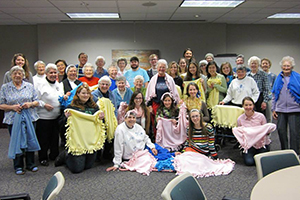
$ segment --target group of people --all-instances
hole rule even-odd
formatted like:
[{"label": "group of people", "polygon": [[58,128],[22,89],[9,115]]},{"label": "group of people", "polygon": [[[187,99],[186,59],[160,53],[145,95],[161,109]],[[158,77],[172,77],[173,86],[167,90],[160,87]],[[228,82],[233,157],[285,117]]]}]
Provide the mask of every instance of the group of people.
[{"label": "group of people", "polygon": [[[219,67],[215,61],[212,53],[205,54],[205,59],[197,63],[192,50],[187,48],[178,62],[174,61],[168,63],[154,54],[149,56],[150,69],[144,70],[139,65],[139,59],[135,56],[130,59],[130,69],[127,69],[127,60],[123,58],[118,59],[117,65],[110,65],[107,69],[104,67],[106,62],[104,56],[98,56],[95,61],[95,66],[88,62],[88,54],[80,53],[78,57],[79,65],[67,64],[65,60],[58,60],[54,63],[46,64],[42,61],[38,61],[33,65],[37,73],[33,77],[30,71],[28,61],[24,55],[20,53],[14,55],[10,70],[5,73],[3,84],[0,91],[0,109],[5,111],[3,123],[7,124],[11,139],[9,149],[9,157],[13,159],[15,174],[20,175],[25,174],[25,164],[27,170],[34,172],[39,171],[34,159],[34,152],[38,150],[38,158],[41,166],[49,166],[49,160],[55,160],[55,166],[65,164],[74,173],[78,173],[93,166],[96,159],[113,159],[114,166],[107,169],[108,171],[119,169],[123,160],[129,160],[134,152],[149,147],[154,155],[158,154],[154,142],[159,140],[161,145],[167,144],[160,140],[166,138],[172,147],[162,146],[170,151],[183,152],[191,151],[203,154],[214,159],[219,158],[215,146],[214,127],[210,124],[211,116],[211,110],[217,105],[231,105],[245,108],[245,113],[238,118],[238,126],[245,127],[259,126],[271,122],[272,116],[277,119],[279,136],[282,149],[292,148],[299,154],[299,136],[296,131],[299,127],[300,109],[299,74],[293,71],[295,60],[289,56],[283,57],[280,63],[282,71],[278,76],[270,72],[271,62],[268,58],[261,59],[253,55],[248,61],[248,69],[244,64],[244,55],[238,55],[236,59],[237,66],[233,69],[229,62],[225,62]],[[98,115],[91,119],[97,121],[101,127],[97,134],[97,145],[91,148],[74,146],[69,136],[80,129],[72,126],[76,117],[83,118],[82,122],[78,119],[79,126],[86,119],[86,115]],[[261,145],[254,145],[243,153],[245,164],[254,165],[253,156],[257,153],[269,150],[268,146],[270,142],[267,135],[263,135],[259,141]],[[174,136],[166,127],[174,129],[180,136]],[[59,138],[61,138],[61,145],[65,147],[65,151],[59,152]],[[290,142],[288,142],[287,123],[290,131]],[[70,126],[65,128],[66,123]],[[96,141],[87,140],[92,143]],[[24,156],[26,161],[24,165]]]}]

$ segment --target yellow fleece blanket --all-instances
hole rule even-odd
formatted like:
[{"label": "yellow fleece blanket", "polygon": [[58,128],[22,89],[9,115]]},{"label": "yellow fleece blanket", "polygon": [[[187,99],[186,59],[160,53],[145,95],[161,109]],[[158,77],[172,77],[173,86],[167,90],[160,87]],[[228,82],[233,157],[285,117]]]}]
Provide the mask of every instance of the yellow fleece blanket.
[{"label": "yellow fleece blanket", "polygon": [[98,99],[97,104],[100,110],[104,112],[104,116],[106,132],[108,142],[111,142],[114,137],[114,133],[116,128],[118,125],[118,124],[114,111],[115,111],[115,107],[114,106],[108,98],[105,98],[103,97]]},{"label": "yellow fleece blanket", "polygon": [[68,149],[68,153],[72,153],[70,154],[74,155],[91,154],[98,150],[102,149],[105,141],[105,126],[102,120],[99,119],[99,115],[101,111],[97,111],[94,115],[87,114],[73,109],[66,109],[65,112],[71,113],[67,120],[67,125],[68,127],[66,131],[66,146]]},{"label": "yellow fleece blanket", "polygon": [[237,120],[240,115],[244,113],[244,109],[236,106],[218,105],[217,105],[213,107],[212,112],[212,123],[216,126],[227,128],[232,128],[237,127]]},{"label": "yellow fleece blanket", "polygon": [[[211,109],[216,105],[218,105],[219,101],[219,91],[215,88],[213,88],[212,91],[209,92],[209,96],[207,100],[207,105],[209,109]],[[210,86],[212,84],[217,85],[221,85],[222,83],[220,78],[213,78],[215,79],[209,78],[207,82],[207,85]]]},{"label": "yellow fleece blanket", "polygon": [[200,94],[201,94],[200,99],[204,102],[206,102],[205,93],[201,82],[201,78],[199,78],[199,79],[191,81],[184,81],[184,85],[183,98],[186,98],[187,97],[186,93],[188,84],[191,82],[193,82],[197,84],[198,85]]}]

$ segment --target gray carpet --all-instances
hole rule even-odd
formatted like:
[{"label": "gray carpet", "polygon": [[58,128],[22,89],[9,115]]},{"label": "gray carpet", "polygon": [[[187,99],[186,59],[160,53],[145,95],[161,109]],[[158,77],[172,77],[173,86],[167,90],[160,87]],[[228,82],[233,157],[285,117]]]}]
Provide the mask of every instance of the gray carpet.
[{"label": "gray carpet", "polygon": [[[27,171],[25,175],[20,176],[14,175],[12,160],[7,157],[9,139],[9,135],[7,129],[0,129],[0,161],[1,165],[0,170],[0,187],[1,195],[20,193],[26,192],[29,193],[33,200],[41,198],[43,190],[51,176],[58,170],[62,172],[66,180],[65,185],[57,199],[80,199],[87,200],[85,199],[126,200],[144,200],[161,199],[160,195],[167,183],[175,177],[175,173],[163,172],[153,172],[148,176],[144,176],[134,172],[106,172],[105,169],[113,164],[110,162],[99,162],[91,169],[79,174],[73,174],[64,166],[55,168],[52,161],[48,167],[39,166],[39,171],[35,173]],[[219,152],[219,158],[230,158],[236,162],[234,171],[230,174],[225,176],[221,176],[204,178],[199,178],[198,180],[209,200],[216,200],[221,199],[225,195],[242,199],[249,199],[251,191],[257,180],[256,171],[255,167],[248,167],[244,165],[239,150],[232,148],[233,144],[227,142]],[[280,149],[279,142],[276,131],[272,136],[271,150],[275,150]]]}]

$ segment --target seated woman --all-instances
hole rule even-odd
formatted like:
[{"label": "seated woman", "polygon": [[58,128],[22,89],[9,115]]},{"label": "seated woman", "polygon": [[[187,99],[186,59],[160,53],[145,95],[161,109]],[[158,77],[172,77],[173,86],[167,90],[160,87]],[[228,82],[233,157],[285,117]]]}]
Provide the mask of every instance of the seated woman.
[{"label": "seated woman", "polygon": [[234,78],[232,67],[230,63],[229,62],[225,62],[221,64],[221,68],[220,71],[221,71],[220,73],[225,77],[227,84],[227,88],[228,88],[230,84],[235,77]]},{"label": "seated woman", "polygon": [[218,155],[215,148],[215,142],[214,131],[212,125],[203,122],[203,118],[201,113],[200,111],[196,109],[192,109],[190,112],[189,117],[189,121],[188,138],[186,142],[184,151],[190,151],[197,152],[203,154],[207,156],[211,156],[212,158],[217,159]]},{"label": "seated woman", "polygon": [[[59,166],[65,163],[72,173],[79,173],[86,169],[88,169],[92,167],[96,159],[97,152],[90,153],[86,153],[79,155],[74,155],[70,153],[67,153],[67,149],[66,151],[64,151],[59,155],[55,161],[55,166]],[[67,107],[87,114],[88,114],[92,115],[98,111],[99,109],[97,105],[93,100],[92,97],[91,92],[88,85],[84,83],[80,86],[79,86],[74,97],[72,103]],[[99,119],[101,120],[105,117],[102,111],[99,115]],[[67,118],[71,116],[70,112],[65,112],[65,115]]]},{"label": "seated woman", "polygon": [[179,108],[176,106],[175,101],[172,96],[169,92],[162,94],[160,106],[158,107],[156,115],[156,121],[162,118],[171,119],[173,124],[176,125],[177,121],[176,120],[178,117],[179,112]]},{"label": "seated woman", "polygon": [[131,89],[133,92],[138,91],[140,91],[142,94],[144,98],[146,93],[146,89],[147,88],[143,87],[144,80],[143,76],[139,75],[137,75],[134,79],[134,87],[131,88]]},{"label": "seated woman", "polygon": [[[276,129],[275,124],[266,124],[266,120],[265,116],[261,113],[254,111],[254,107],[255,103],[251,97],[245,97],[242,102],[243,107],[246,112],[240,116],[237,121],[238,127],[233,129],[233,132],[236,137],[244,150],[243,154],[244,162],[247,166],[255,165],[254,157],[256,154],[269,151],[269,145],[271,141],[267,135],[267,134]],[[250,127],[247,129],[244,127]],[[244,139],[238,139],[242,137]]]},{"label": "seated woman", "polygon": [[187,107],[187,110],[190,111],[193,109],[195,109],[200,110],[203,115],[203,121],[205,122],[209,122],[210,120],[209,113],[205,102],[203,102],[200,98],[200,94],[199,89],[197,84],[193,82],[190,82],[187,87],[187,91],[186,95],[187,97],[183,99]]},{"label": "seated woman", "polygon": [[107,168],[106,172],[107,171],[116,171],[120,166],[122,162],[122,160],[129,160],[134,152],[140,150],[144,150],[147,145],[152,151],[156,156],[157,152],[157,149],[156,151],[155,146],[151,141],[149,137],[145,132],[145,131],[140,125],[136,123],[136,113],[134,110],[130,110],[126,113],[125,117],[125,121],[118,126],[115,132],[114,147],[114,158],[113,160],[114,166]]},{"label": "seated woman", "polygon": [[116,100],[116,109],[119,109],[121,102],[127,102],[125,103],[129,104],[129,102],[133,93],[131,89],[125,87],[126,82],[126,78],[124,76],[120,76],[116,78],[116,82],[117,88],[112,91],[112,93]]},{"label": "seated woman", "polygon": [[80,80],[82,82],[86,82],[90,87],[96,85],[97,85],[97,84],[99,80],[100,79],[94,76],[94,70],[95,72],[94,66],[90,63],[86,63],[83,67],[82,72],[83,70],[84,76],[79,78],[78,80]]}]

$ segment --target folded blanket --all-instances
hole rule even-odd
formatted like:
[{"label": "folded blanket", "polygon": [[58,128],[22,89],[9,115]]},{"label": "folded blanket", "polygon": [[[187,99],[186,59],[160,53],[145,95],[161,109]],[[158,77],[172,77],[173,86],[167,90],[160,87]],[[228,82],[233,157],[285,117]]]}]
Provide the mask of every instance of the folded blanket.
[{"label": "folded blanket", "polygon": [[212,123],[216,126],[227,128],[232,128],[237,126],[237,120],[240,115],[244,113],[244,109],[236,106],[218,105],[217,105],[213,107],[212,112]]}]

